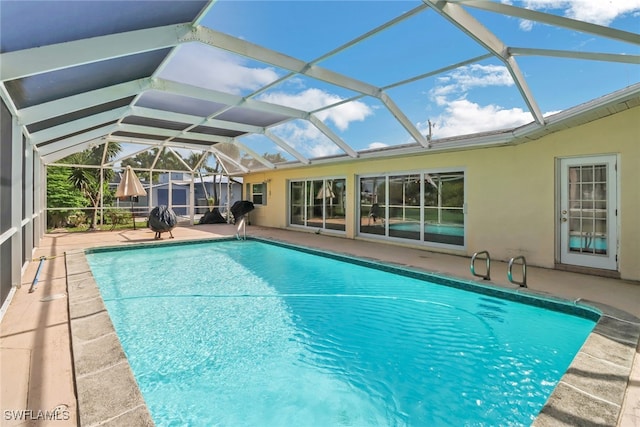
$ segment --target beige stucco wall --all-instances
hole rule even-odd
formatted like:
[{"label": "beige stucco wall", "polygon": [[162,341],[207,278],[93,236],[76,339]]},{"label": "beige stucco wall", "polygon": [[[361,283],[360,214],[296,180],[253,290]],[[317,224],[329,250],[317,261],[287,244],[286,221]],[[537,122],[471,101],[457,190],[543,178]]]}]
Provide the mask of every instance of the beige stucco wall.
[{"label": "beige stucco wall", "polygon": [[[356,176],[362,174],[413,171],[447,168],[457,168],[465,170],[467,211],[467,244],[465,250],[456,252],[468,255],[480,250],[489,250],[493,258],[505,260],[518,255],[525,255],[530,266],[554,267],[556,259],[556,245],[555,230],[559,216],[556,207],[556,164],[558,158],[606,154],[619,155],[619,262],[621,278],[640,281],[640,108],[635,108],[576,128],[564,130],[526,144],[441,153],[433,153],[386,159],[350,161],[332,165],[312,166],[250,174],[244,177],[245,183],[268,182],[268,202],[266,206],[258,206],[250,216],[253,224],[282,228],[287,227],[287,184],[290,179],[321,177],[345,177],[347,181],[347,224],[346,237],[355,238],[356,210],[357,196],[354,192]],[[429,248],[447,252],[451,250]]]}]

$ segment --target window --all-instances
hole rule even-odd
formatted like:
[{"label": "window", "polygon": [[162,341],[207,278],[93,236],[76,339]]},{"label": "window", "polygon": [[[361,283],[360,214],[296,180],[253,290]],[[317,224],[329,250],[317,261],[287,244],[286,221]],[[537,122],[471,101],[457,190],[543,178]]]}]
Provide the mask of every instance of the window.
[{"label": "window", "polygon": [[455,171],[453,172],[431,172],[384,175],[360,178],[360,210],[359,233],[458,246],[464,246],[464,172]]},{"label": "window", "polygon": [[251,191],[252,203],[259,205],[267,205],[266,189],[267,183],[260,183],[258,184],[251,184]]},{"label": "window", "polygon": [[290,181],[289,196],[289,224],[315,228],[341,231],[345,231],[345,222],[346,180],[341,178],[321,178],[310,180]]}]

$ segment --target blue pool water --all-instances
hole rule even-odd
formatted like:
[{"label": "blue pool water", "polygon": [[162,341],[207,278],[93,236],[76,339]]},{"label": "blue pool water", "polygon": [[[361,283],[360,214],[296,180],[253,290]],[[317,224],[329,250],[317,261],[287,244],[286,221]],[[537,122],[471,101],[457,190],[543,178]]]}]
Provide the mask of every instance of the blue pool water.
[{"label": "blue pool water", "polygon": [[[464,227],[460,225],[450,224],[438,224],[424,223],[424,229],[425,233],[440,234],[452,236],[464,236]],[[398,223],[390,224],[389,228],[393,230],[419,232],[420,230],[420,222],[405,222],[403,223]]]},{"label": "blue pool water", "polygon": [[592,320],[476,293],[253,240],[203,243],[88,253],[88,259],[106,306],[156,425],[229,426],[457,426],[530,425],[595,324]]}]

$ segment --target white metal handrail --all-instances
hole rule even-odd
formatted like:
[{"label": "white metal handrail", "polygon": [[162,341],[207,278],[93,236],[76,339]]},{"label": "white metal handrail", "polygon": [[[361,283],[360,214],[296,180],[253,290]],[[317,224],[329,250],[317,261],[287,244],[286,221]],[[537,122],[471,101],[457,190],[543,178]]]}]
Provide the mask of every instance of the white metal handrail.
[{"label": "white metal handrail", "polygon": [[[525,256],[518,256],[510,259],[508,267],[507,275],[509,282],[519,285],[521,287],[527,287],[526,261]],[[513,265],[516,260],[522,260],[522,281],[517,281],[513,279],[512,270]]]},{"label": "white metal handrail", "polygon": [[[488,251],[484,250],[485,251],[480,251],[473,254],[470,265],[470,270],[473,276],[480,277],[484,280],[490,280],[490,255]],[[486,265],[486,274],[479,274],[475,272],[475,261],[479,255],[485,255]]]},{"label": "white metal handrail", "polygon": [[238,222],[236,237],[239,240],[241,240],[240,233],[242,229],[242,240],[246,240],[246,217],[243,215],[240,219],[239,224]]}]

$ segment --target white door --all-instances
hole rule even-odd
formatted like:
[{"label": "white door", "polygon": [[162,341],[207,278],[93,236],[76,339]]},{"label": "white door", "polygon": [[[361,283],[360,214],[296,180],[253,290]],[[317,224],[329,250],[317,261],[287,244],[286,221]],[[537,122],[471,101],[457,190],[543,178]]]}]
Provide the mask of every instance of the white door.
[{"label": "white door", "polygon": [[617,163],[615,155],[560,159],[560,211],[558,216],[560,223],[560,263],[603,269],[617,270]]}]

